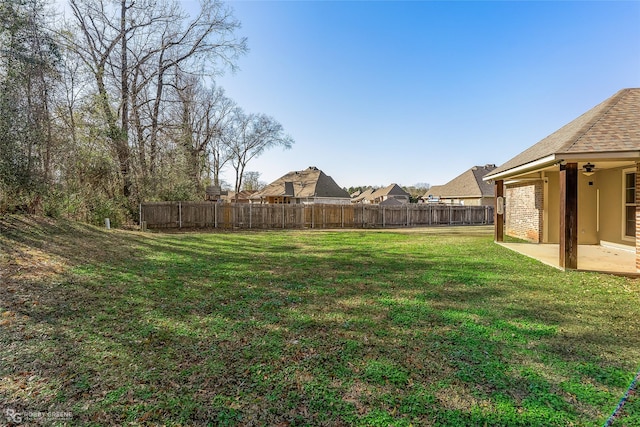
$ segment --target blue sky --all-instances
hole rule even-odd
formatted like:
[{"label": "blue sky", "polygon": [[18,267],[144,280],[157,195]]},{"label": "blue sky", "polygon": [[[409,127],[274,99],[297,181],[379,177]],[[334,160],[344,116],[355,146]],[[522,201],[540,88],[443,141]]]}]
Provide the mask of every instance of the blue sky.
[{"label": "blue sky", "polygon": [[[226,93],[248,112],[267,113],[279,121],[296,142],[291,150],[273,149],[248,165],[248,170],[260,172],[262,181],[269,182],[292,170],[300,170],[314,164],[343,186],[429,183],[442,185],[472,166],[493,163],[500,165],[624,87],[640,87],[640,2],[502,2],[236,1],[228,3],[242,23],[240,34],[248,37],[250,52],[239,60],[240,71],[216,79]],[[230,170],[224,177],[231,182]]]}]

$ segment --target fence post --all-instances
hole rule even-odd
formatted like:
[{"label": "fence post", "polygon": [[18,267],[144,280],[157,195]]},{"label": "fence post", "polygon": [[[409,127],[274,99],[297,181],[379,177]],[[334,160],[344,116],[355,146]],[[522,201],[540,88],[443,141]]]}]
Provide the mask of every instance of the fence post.
[{"label": "fence post", "polygon": [[383,205],[382,212],[382,226],[384,229],[385,225],[385,209]]},{"label": "fence post", "polygon": [[218,205],[217,201],[215,202],[214,203],[214,228],[217,228],[218,226],[218,222],[217,205]]},{"label": "fence post", "polygon": [[410,220],[409,219],[409,204],[407,204],[406,217],[406,227],[409,227]]},{"label": "fence post", "polygon": [[182,226],[182,210],[181,201],[179,201],[179,228],[183,227]]},{"label": "fence post", "polygon": [[253,228],[252,227],[252,204],[250,201],[249,206],[249,229]]},{"label": "fence post", "polygon": [[365,228],[365,211],[364,200],[362,203],[362,228]]},{"label": "fence post", "polygon": [[284,230],[285,226],[285,206],[283,202],[282,207],[282,227]]},{"label": "fence post", "polygon": [[344,228],[344,205],[341,205],[341,227]]},{"label": "fence post", "polygon": [[139,223],[140,229],[142,232],[142,203],[139,203]]},{"label": "fence post", "polygon": [[323,203],[322,208],[322,227],[323,229],[326,228],[325,210],[325,207]]}]

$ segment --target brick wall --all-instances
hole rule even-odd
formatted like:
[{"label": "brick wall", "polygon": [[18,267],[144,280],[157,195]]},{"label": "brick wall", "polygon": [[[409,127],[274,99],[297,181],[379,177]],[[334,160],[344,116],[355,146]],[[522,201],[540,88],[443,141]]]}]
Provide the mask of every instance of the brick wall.
[{"label": "brick wall", "polygon": [[533,181],[510,185],[505,188],[506,212],[505,234],[514,237],[537,243],[542,241],[543,231],[543,185],[542,181]]}]

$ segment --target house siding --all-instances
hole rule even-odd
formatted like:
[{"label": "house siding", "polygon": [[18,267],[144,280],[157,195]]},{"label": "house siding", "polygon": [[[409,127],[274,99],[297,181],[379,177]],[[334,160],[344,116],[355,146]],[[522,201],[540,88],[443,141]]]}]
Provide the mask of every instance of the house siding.
[{"label": "house siding", "polygon": [[596,245],[600,243],[598,228],[598,191],[603,192],[600,188],[599,177],[601,175],[597,173],[592,176],[586,176],[579,172],[578,177],[578,244],[583,245]]},{"label": "house siding", "polygon": [[542,230],[543,222],[543,185],[542,181],[536,181],[510,185],[505,189],[506,209],[506,229],[505,234],[514,237],[536,243],[541,243],[543,234]]},{"label": "house siding", "polygon": [[624,200],[624,195],[622,186],[624,174],[624,171],[629,169],[629,165],[621,168],[611,169],[597,172],[596,175],[600,198],[599,237],[602,241],[631,246],[635,246],[635,242],[627,240],[623,236],[623,224],[624,212],[623,208]]}]

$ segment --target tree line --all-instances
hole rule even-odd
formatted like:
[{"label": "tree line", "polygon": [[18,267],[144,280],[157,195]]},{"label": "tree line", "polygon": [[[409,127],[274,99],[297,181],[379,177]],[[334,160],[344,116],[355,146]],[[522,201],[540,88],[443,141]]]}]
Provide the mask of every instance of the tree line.
[{"label": "tree line", "polygon": [[291,148],[293,141],[279,122],[266,114],[245,112],[215,84],[215,77],[226,71],[235,70],[238,58],[247,53],[247,40],[237,34],[240,24],[226,4],[217,0],[202,0],[196,13],[186,13],[178,0],[68,0],[68,16],[64,19],[45,0],[0,0],[0,212],[20,210],[99,223],[107,215],[116,224],[135,218],[140,201],[165,200],[202,200],[206,185],[221,185],[221,171],[228,167],[235,173],[234,190],[242,190],[244,177],[255,178],[255,173],[247,170],[248,163],[271,147]]}]

